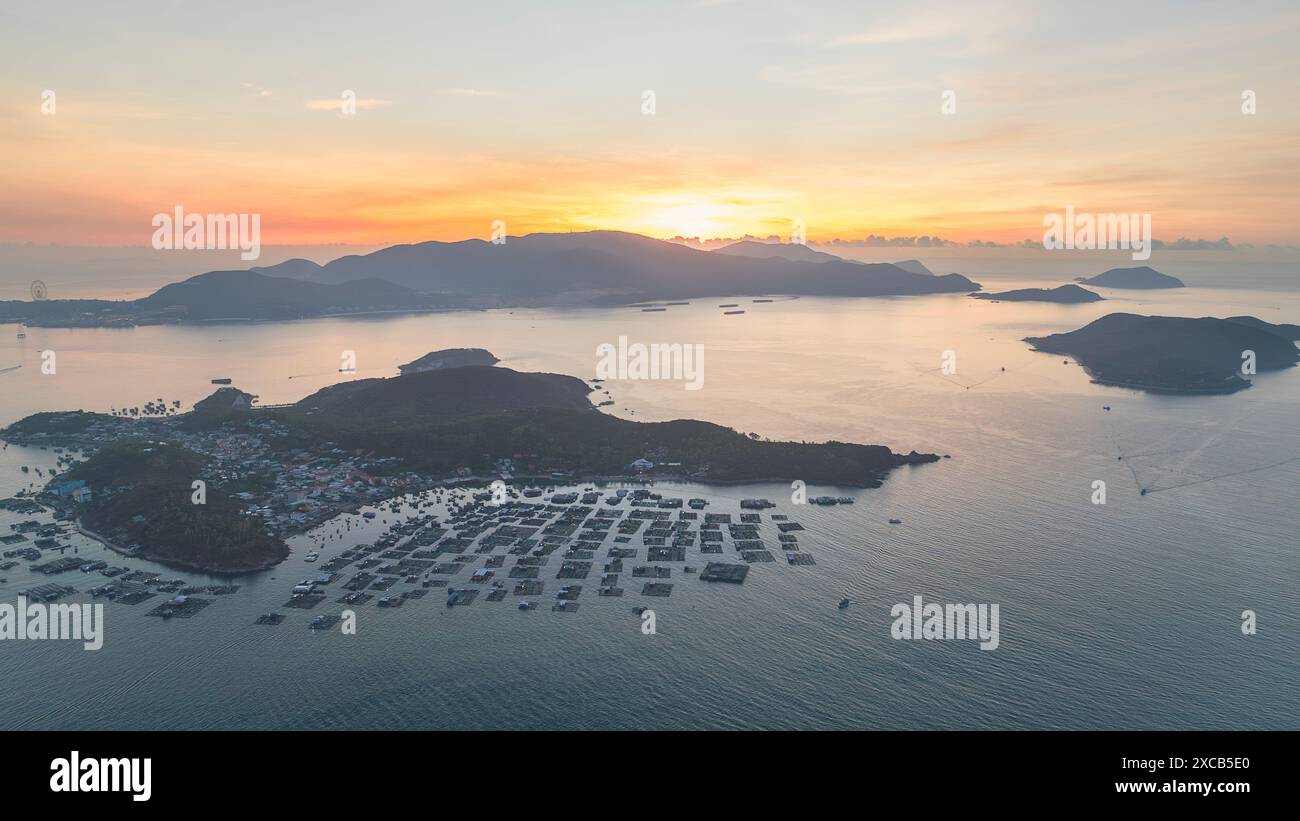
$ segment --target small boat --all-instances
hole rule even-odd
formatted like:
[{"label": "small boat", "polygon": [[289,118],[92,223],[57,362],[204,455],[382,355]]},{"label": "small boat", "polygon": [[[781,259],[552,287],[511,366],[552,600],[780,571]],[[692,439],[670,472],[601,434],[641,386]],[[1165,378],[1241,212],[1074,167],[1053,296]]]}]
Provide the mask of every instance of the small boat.
[{"label": "small boat", "polygon": [[744,310],[733,310],[731,311],[724,311],[724,315],[738,315],[746,313]]},{"label": "small boat", "polygon": [[1111,410],[1111,406],[1107,405],[1103,406],[1103,411],[1109,411]]},{"label": "small boat", "polygon": [[210,380],[211,384],[222,385],[228,385],[232,384],[233,379],[229,378],[214,378]]},{"label": "small boat", "polygon": [[313,551],[306,554],[304,561],[309,562],[316,562],[319,558],[319,553]]},{"label": "small boat", "polygon": [[846,609],[851,603],[849,598],[845,597],[846,598],[842,598],[838,606],[839,609]]},{"label": "small boat", "polygon": [[890,524],[901,524],[902,520],[899,518],[891,518],[888,520]]}]

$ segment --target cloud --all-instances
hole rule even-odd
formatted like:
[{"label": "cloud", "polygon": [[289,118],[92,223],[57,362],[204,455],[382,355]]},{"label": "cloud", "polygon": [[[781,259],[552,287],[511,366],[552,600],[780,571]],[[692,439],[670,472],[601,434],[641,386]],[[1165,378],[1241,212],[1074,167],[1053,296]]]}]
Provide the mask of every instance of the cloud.
[{"label": "cloud", "polygon": [[241,85],[246,88],[255,91],[259,97],[271,97],[274,93],[269,89],[252,82],[243,82]]},{"label": "cloud", "polygon": [[479,89],[471,88],[449,88],[442,89],[440,93],[455,96],[480,97],[490,97],[503,96],[503,92],[492,90]]}]

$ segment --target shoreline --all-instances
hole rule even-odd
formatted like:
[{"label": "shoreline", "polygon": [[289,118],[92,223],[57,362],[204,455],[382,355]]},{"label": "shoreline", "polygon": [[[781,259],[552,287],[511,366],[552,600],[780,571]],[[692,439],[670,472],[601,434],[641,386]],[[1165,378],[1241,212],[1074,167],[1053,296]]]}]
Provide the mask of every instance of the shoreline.
[{"label": "shoreline", "polygon": [[75,527],[78,533],[127,558],[134,558],[152,562],[170,568],[189,572],[204,573],[215,576],[238,576],[269,570],[289,557],[288,556],[256,567],[233,569],[216,569],[178,560],[159,558],[147,555],[143,551],[133,552],[119,546],[110,540],[84,526],[79,516],[75,521]]}]

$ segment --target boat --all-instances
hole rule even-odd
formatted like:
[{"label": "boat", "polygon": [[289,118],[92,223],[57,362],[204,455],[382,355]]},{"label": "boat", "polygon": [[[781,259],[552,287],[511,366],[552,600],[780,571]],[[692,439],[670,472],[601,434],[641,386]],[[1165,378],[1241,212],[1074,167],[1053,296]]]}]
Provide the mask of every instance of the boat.
[{"label": "boat", "polygon": [[846,598],[842,598],[838,606],[839,609],[846,609],[851,603],[849,598],[845,597]]},{"label": "boat", "polygon": [[26,336],[25,332],[19,332],[16,334],[16,338],[20,339],[24,339],[27,337]]},{"label": "boat", "polygon": [[818,496],[808,500],[816,504],[822,506],[832,506],[838,503],[837,497],[827,496]]},{"label": "boat", "polygon": [[731,311],[724,311],[724,315],[736,315],[743,314],[746,312],[743,310],[733,310]]},{"label": "boat", "polygon": [[855,503],[855,499],[853,497],[843,496],[837,499],[838,503],[842,505],[850,505]]},{"label": "boat", "polygon": [[902,520],[899,518],[891,518],[888,520],[890,524],[901,524]]},{"label": "boat", "polygon": [[701,498],[693,498],[688,501],[689,507],[696,510],[702,509],[708,504],[706,500]]},{"label": "boat", "polygon": [[229,378],[214,378],[210,380],[211,384],[222,385],[228,385],[232,384],[233,379]]},{"label": "boat", "polygon": [[313,551],[306,554],[304,561],[309,562],[316,562],[319,558],[319,553]]}]

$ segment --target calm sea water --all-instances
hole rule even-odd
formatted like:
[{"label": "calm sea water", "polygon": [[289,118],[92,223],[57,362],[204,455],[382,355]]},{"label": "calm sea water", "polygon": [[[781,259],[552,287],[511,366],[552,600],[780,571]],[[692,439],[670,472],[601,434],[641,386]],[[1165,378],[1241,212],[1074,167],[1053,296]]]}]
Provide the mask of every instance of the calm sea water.
[{"label": "calm sea water", "polygon": [[[252,626],[318,566],[302,562],[309,537],[295,539],[293,557],[187,621],[150,619],[142,606],[106,605],[106,645],[96,653],[69,642],[0,642],[0,728],[1300,728],[1300,561],[1297,552],[1299,457],[1300,370],[1260,376],[1251,390],[1230,397],[1160,397],[1092,385],[1077,366],[1029,350],[1021,337],[1072,329],[1113,310],[1193,316],[1250,313],[1270,321],[1300,322],[1300,292],[1190,288],[1172,292],[1108,293],[1114,300],[1094,305],[995,304],[954,296],[860,300],[700,301],[666,311],[510,311],[270,324],[104,330],[6,329],[0,337],[0,375],[0,423],[40,410],[131,406],[159,398],[190,404],[211,392],[211,377],[229,377],[268,404],[293,401],[336,380],[342,351],[356,351],[360,377],[392,375],[396,365],[441,347],[486,346],[512,368],[593,376],[596,345],[618,340],[704,344],[706,384],[697,392],[675,382],[608,383],[616,414],[635,420],[701,418],[773,438],[858,441],[949,454],[952,459],[894,472],[880,489],[856,491],[857,505],[830,509],[791,505],[788,485],[735,487],[669,486],[665,492],[713,499],[712,511],[735,511],[739,498],[764,495],[807,529],[799,538],[817,566],[755,565],[741,588],[675,577],[671,599],[607,598],[588,590],[577,613],[517,612],[512,600],[447,609],[436,594],[394,610],[359,607],[357,635],[313,634],[306,623],[339,604],[293,612],[278,628]],[[999,603],[1002,646],[990,653],[969,642],[891,640],[889,609],[918,595],[937,602]],[[17,466],[52,463],[52,453],[11,446],[0,452],[0,495],[10,495],[31,481]],[[391,513],[327,543],[327,553],[378,537]],[[0,601],[33,580],[25,563],[1,575]],[[956,353],[959,372],[950,380],[934,374],[944,350]],[[636,604],[656,610],[658,634],[642,635]],[[1246,608],[1258,613],[1259,634],[1242,636],[1239,617]],[[57,351],[57,375],[40,374],[42,349]],[[1091,505],[1092,481],[1107,482],[1107,505]],[[746,315],[722,317],[717,302],[742,301]],[[79,555],[100,558],[100,547],[78,539]],[[76,572],[64,581],[84,588],[96,583]],[[21,517],[0,512],[0,531]]]}]

